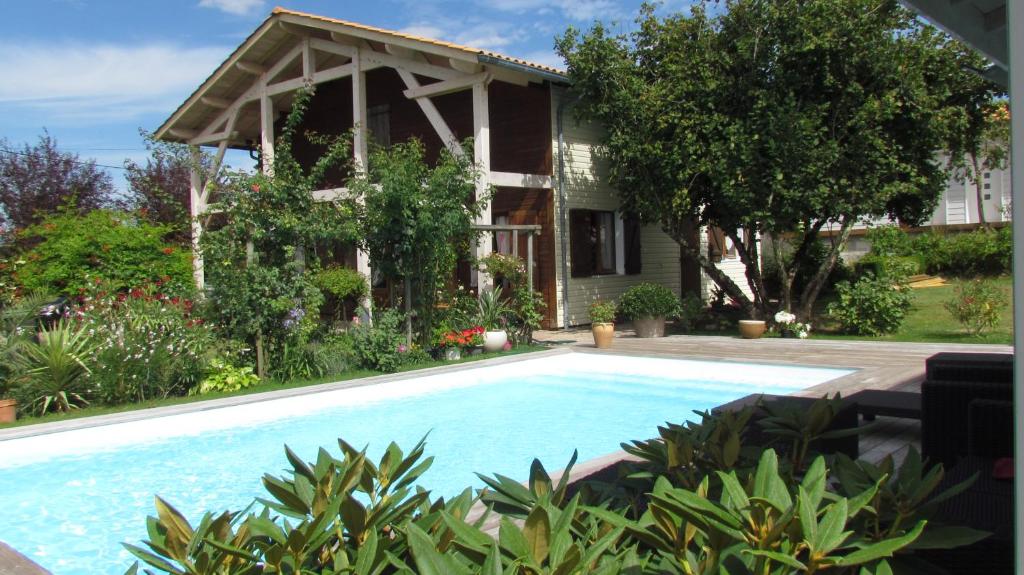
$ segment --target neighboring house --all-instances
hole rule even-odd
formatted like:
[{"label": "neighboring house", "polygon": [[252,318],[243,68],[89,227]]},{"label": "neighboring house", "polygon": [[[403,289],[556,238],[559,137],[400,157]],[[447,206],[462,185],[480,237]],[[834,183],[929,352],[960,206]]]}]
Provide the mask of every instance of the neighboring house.
[{"label": "neighboring house", "polygon": [[[156,131],[156,138],[200,146],[217,146],[218,163],[226,149],[259,149],[272,158],[275,127],[279,129],[294,91],[310,83],[318,87],[304,119],[306,127],[323,134],[341,134],[355,126],[354,166],[366,166],[368,139],[384,145],[416,137],[423,141],[429,157],[436,157],[444,145],[461,154],[458,142],[472,136],[474,159],[484,173],[480,191],[494,185],[495,195],[477,223],[483,225],[540,225],[533,247],[535,288],[543,294],[547,307],[544,327],[556,328],[589,323],[587,309],[594,299],[616,299],[631,285],[645,280],[660,283],[675,290],[706,294],[709,283],[695,267],[681,263],[679,246],[656,226],[642,226],[621,216],[617,195],[607,182],[608,166],[599,153],[601,126],[575,123],[566,95],[567,77],[557,69],[486,51],[333,19],[277,8]],[[205,174],[192,174],[192,216],[206,213],[210,191]],[[475,251],[478,257],[495,250],[513,251],[510,232],[489,232]],[[371,276],[367,257],[350,246],[338,246],[336,259]],[[315,197],[327,201],[346,192],[341,186],[346,174],[336,173]],[[722,263],[745,286],[742,268],[724,245]],[[311,162],[318,150],[296,141],[295,154],[300,161]],[[459,275],[462,283],[488,283],[462,265]],[[203,285],[202,259],[196,257],[196,284]],[[529,252],[525,234],[519,234],[518,255]],[[194,217],[194,238],[201,234],[200,218]],[[713,251],[717,248],[704,237],[703,244]]]}]

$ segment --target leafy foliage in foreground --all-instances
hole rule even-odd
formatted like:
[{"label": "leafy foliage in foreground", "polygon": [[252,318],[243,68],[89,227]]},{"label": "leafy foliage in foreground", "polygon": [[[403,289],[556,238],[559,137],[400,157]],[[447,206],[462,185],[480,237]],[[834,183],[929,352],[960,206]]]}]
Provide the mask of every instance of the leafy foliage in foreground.
[{"label": "leafy foliage in foreground", "polygon": [[567,470],[556,483],[537,460],[525,485],[505,476],[481,477],[488,487],[475,497],[469,488],[450,500],[435,498],[414,483],[431,466],[422,439],[407,455],[393,442],[376,463],[341,439],[339,457],[321,449],[314,462],[306,462],[286,448],[290,469],[284,477],[265,475],[263,481],[268,494],[245,510],[204,515],[194,526],[168,503],[157,498],[157,516],[147,520],[149,537],[143,546],[125,545],[154,574],[288,573],[566,575],[599,573],[662,574],[794,574],[827,573],[888,574],[916,548],[970,544],[985,535],[965,528],[934,526],[927,521],[937,504],[967,488],[969,481],[940,494],[933,494],[942,476],[942,466],[927,468],[913,451],[897,472],[890,459],[877,466],[840,457],[831,470],[820,454],[801,473],[772,450],[740,445],[750,412],[722,418],[705,413],[703,423],[675,427],[699,456],[690,459],[690,468],[703,475],[664,473],[677,464],[676,451],[658,451],[659,440],[635,443],[640,460],[626,478],[644,497],[640,505],[632,506],[594,482],[570,486]]}]

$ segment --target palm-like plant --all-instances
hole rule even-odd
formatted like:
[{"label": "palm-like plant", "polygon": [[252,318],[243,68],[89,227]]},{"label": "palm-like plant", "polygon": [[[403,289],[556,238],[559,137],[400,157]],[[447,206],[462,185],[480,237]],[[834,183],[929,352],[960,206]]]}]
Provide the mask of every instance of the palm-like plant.
[{"label": "palm-like plant", "polygon": [[478,297],[478,304],[479,312],[478,321],[486,330],[491,331],[500,329],[505,325],[506,316],[511,310],[501,298],[500,290],[495,289],[485,291],[481,290]]},{"label": "palm-like plant", "polygon": [[21,381],[34,397],[32,404],[41,415],[52,409],[59,412],[67,412],[89,402],[81,394],[82,379],[91,372],[85,361],[90,354],[92,345],[85,330],[62,319],[50,329],[41,331],[38,335],[38,340],[21,345],[17,353],[18,361],[21,371]]},{"label": "palm-like plant", "polygon": [[8,395],[17,375],[18,369],[17,357],[20,349],[31,342],[34,331],[35,321],[41,307],[53,298],[42,294],[34,293],[22,298],[12,305],[0,310],[0,399]]}]

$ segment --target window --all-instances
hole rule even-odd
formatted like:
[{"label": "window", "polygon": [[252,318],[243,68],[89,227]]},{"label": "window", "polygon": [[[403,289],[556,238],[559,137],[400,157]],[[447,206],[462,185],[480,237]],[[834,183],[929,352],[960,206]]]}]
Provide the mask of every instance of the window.
[{"label": "window", "polygon": [[617,231],[623,233],[622,241],[623,271],[627,274],[640,273],[640,223],[633,219],[619,220],[614,212],[577,209],[570,211],[571,277],[585,277],[618,273],[617,264]]},{"label": "window", "polygon": [[373,142],[385,148],[390,147],[390,111],[387,104],[368,108],[367,113],[367,130],[372,138]]}]

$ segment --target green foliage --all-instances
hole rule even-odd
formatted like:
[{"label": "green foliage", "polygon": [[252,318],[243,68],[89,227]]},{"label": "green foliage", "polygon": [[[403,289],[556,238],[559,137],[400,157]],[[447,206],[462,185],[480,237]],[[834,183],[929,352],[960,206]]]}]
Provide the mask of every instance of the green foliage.
[{"label": "green foliage", "polygon": [[479,324],[489,331],[504,329],[507,321],[507,317],[511,311],[506,302],[502,299],[500,290],[496,289],[481,291],[478,296],[478,312],[477,319]]},{"label": "green foliage", "polygon": [[[935,158],[946,146],[956,108],[955,80],[970,75],[951,46],[956,43],[892,1],[880,4],[872,0],[789,2],[740,0],[723,5],[703,1],[679,13],[666,15],[649,4],[642,10],[634,33],[618,36],[599,23],[583,34],[573,28],[557,40],[557,50],[565,57],[579,116],[602,122],[611,183],[619,192],[624,211],[645,221],[661,223],[723,290],[751,313],[756,306],[764,317],[772,307],[761,277],[758,234],[793,235],[793,259],[776,258],[790,277],[826,225],[837,225],[837,239],[796,300],[802,317],[807,317],[854,223],[865,216],[892,216],[911,224],[929,215],[947,179]],[[723,229],[736,246],[754,295],[753,301],[692,242],[693,222]],[[784,301],[791,301],[790,283],[783,281]]]},{"label": "green foliage", "polygon": [[322,240],[355,241],[358,206],[354,199],[340,199],[330,202],[313,202],[312,191],[320,188],[326,172],[346,162],[350,151],[347,139],[311,136],[314,143],[326,150],[307,171],[294,158],[292,148],[311,93],[299,91],[275,147],[272,175],[235,174],[227,177],[220,195],[224,226],[204,232],[202,238],[209,292],[209,309],[213,319],[229,336],[249,341],[257,351],[257,372],[264,377],[281,361],[285,350],[305,345],[312,318],[317,316],[323,297],[304,265],[296,258],[298,250]]},{"label": "green foliage", "polygon": [[998,229],[982,228],[969,232],[944,234],[932,232],[911,236],[892,225],[873,229],[868,236],[872,243],[871,252],[859,261],[878,269],[877,262],[912,261],[917,273],[924,271],[935,274],[944,274],[962,277],[973,277],[981,275],[996,275],[1010,273],[1012,253],[1012,227],[1006,226]]},{"label": "green foliage", "polygon": [[956,286],[954,298],[944,303],[944,307],[963,328],[974,336],[980,336],[985,330],[994,328],[999,322],[1003,312],[1008,304],[1007,294],[992,282],[984,280],[977,279],[963,282]]},{"label": "green foliage", "polygon": [[698,295],[691,293],[684,296],[681,301],[678,315],[676,321],[676,326],[684,332],[690,332],[703,319],[706,313],[706,307],[701,297]]},{"label": "green foliage", "polygon": [[613,323],[616,315],[616,304],[611,301],[596,300],[589,306],[589,316],[592,323]]},{"label": "green foliage", "polygon": [[25,229],[19,235],[20,241],[33,244],[21,257],[24,262],[16,273],[21,287],[28,291],[44,291],[75,296],[81,291],[90,287],[95,278],[100,278],[119,291],[162,280],[165,292],[174,295],[185,296],[193,292],[191,257],[190,251],[163,240],[173,230],[167,226],[149,224],[133,214],[111,210],[93,210],[83,216],[68,208],[45,218],[41,223]]},{"label": "green foliage", "polygon": [[357,173],[347,184],[350,191],[363,199],[365,206],[361,220],[361,243],[369,255],[372,267],[391,280],[411,282],[411,304],[417,322],[420,342],[427,346],[437,320],[435,309],[437,295],[451,277],[460,255],[467,255],[477,234],[470,228],[489,198],[475,196],[479,171],[471,162],[472,152],[457,156],[443,148],[435,167],[427,166],[423,144],[414,139],[371,153],[367,174]]},{"label": "green foliage", "polygon": [[401,367],[424,359],[421,353],[413,353],[407,345],[402,329],[405,317],[402,313],[394,309],[390,309],[375,315],[373,326],[360,325],[351,330],[354,360],[359,367],[388,373],[395,372]]},{"label": "green foliage", "polygon": [[206,351],[213,342],[214,336],[210,328],[193,315],[192,301],[176,297],[170,297],[160,291],[162,287],[153,285],[135,288],[124,292],[115,292],[112,285],[102,283],[94,285],[83,293],[72,312],[93,342],[88,358],[90,372],[86,377],[92,398],[109,405],[141,401],[184,394],[201,380],[206,366]]},{"label": "green foliage", "polygon": [[43,305],[50,302],[52,298],[43,294],[29,294],[0,309],[0,398],[6,398],[11,395],[19,374],[18,355],[20,351],[24,346],[32,344],[35,334],[37,315]]},{"label": "green foliage", "polygon": [[21,294],[22,290],[18,280],[18,269],[27,262],[19,257],[10,257],[0,256],[0,310],[5,308],[14,304]]},{"label": "green foliage", "polygon": [[848,282],[842,282],[836,286],[837,300],[828,306],[828,315],[840,323],[843,329],[854,334],[874,336],[892,332],[898,329],[912,305],[912,293],[906,286],[894,283],[892,279],[868,274],[859,279],[852,285]]},{"label": "green foliage", "polygon": [[679,314],[680,310],[679,298],[668,288],[659,284],[644,282],[628,288],[621,298],[618,305],[618,313],[628,319],[632,320],[655,317],[672,318]]},{"label": "green foliage", "polygon": [[879,277],[886,277],[900,282],[911,276],[923,273],[926,268],[923,258],[915,256],[898,256],[894,255],[884,256],[869,254],[861,258],[854,264],[859,276],[869,273]]},{"label": "green foliage", "polygon": [[252,366],[238,367],[219,359],[213,359],[208,368],[208,373],[197,386],[189,390],[189,395],[204,395],[210,393],[234,392],[258,384],[260,379],[255,375]]},{"label": "green foliage", "polygon": [[326,306],[334,310],[333,317],[335,321],[348,319],[345,314],[348,302],[357,304],[369,294],[369,285],[367,277],[355,270],[341,266],[331,266],[320,270],[313,275],[313,283],[322,291],[326,298]]},{"label": "green foliage", "polygon": [[18,395],[27,399],[29,404],[41,415],[50,411],[67,412],[89,402],[85,399],[86,377],[90,371],[87,362],[93,347],[84,328],[76,325],[73,321],[61,319],[53,328],[41,330],[36,337],[18,349],[16,360],[21,375],[18,381]]},{"label": "green foliage", "polygon": [[482,269],[504,285],[511,292],[508,299],[509,313],[506,318],[506,328],[513,344],[528,344],[532,339],[533,331],[540,328],[545,306],[542,294],[533,290],[529,284],[524,261],[513,255],[494,252],[479,261]]}]

